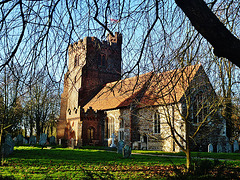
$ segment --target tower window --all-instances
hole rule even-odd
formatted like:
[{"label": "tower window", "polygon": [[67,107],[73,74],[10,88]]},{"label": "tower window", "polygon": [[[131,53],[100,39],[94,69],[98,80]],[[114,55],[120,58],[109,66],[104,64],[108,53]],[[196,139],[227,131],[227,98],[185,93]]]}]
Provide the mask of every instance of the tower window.
[{"label": "tower window", "polygon": [[79,55],[75,55],[74,62],[74,67],[79,66]]},{"label": "tower window", "polygon": [[106,59],[104,54],[102,57],[102,66],[106,66]]},{"label": "tower window", "polygon": [[98,65],[101,66],[107,66],[107,62],[106,55],[102,54],[98,56]]}]

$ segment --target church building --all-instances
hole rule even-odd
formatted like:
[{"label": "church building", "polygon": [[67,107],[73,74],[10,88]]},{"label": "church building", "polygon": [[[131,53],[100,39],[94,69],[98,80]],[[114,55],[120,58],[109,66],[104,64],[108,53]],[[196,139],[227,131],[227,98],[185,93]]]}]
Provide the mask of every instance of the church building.
[{"label": "church building", "polygon": [[[184,144],[185,128],[184,117],[193,123],[191,123],[191,131],[196,130],[199,125],[204,122],[204,128],[198,133],[206,136],[198,135],[195,144],[206,147],[209,143],[216,144],[226,137],[226,123],[212,105],[217,97],[207,76],[201,64],[189,66],[174,70],[158,73],[151,72],[141,75],[125,79],[121,79],[121,55],[122,35],[116,32],[114,37],[109,34],[106,41],[101,41],[94,37],[87,37],[69,46],[68,50],[69,56],[69,61],[68,70],[64,78],[64,88],[61,98],[61,107],[60,116],[57,128],[57,138],[69,143],[71,140],[75,146],[92,145],[111,146],[113,136],[114,138],[114,144],[122,140],[133,148],[169,151],[181,151],[173,139],[174,132],[180,143]],[[211,132],[210,135],[206,135],[206,131]],[[171,126],[175,129],[173,133]]]}]

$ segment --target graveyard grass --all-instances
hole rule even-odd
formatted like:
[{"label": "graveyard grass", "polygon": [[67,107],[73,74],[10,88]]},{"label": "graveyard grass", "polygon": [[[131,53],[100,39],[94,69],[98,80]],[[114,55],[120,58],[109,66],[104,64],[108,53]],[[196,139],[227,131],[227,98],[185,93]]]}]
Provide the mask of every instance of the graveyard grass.
[{"label": "graveyard grass", "polygon": [[[163,179],[171,177],[177,177],[179,171],[184,169],[185,158],[166,157],[142,155],[132,154],[131,158],[123,158],[121,154],[114,152],[96,149],[80,149],[58,148],[49,149],[45,148],[24,146],[19,146],[14,148],[14,152],[5,160],[5,166],[0,167],[0,178],[13,179],[104,179],[143,179],[147,178],[156,179]],[[240,160],[233,162],[228,162],[231,168],[230,175],[236,170],[239,171]],[[212,154],[219,158],[223,158],[224,153],[219,154],[215,153],[200,153],[203,157],[206,154]],[[228,155],[226,159],[240,159],[234,153]],[[132,151],[138,153],[158,153],[155,151]],[[164,153],[168,155],[180,155],[171,153]],[[239,174],[233,177],[240,177]]]}]

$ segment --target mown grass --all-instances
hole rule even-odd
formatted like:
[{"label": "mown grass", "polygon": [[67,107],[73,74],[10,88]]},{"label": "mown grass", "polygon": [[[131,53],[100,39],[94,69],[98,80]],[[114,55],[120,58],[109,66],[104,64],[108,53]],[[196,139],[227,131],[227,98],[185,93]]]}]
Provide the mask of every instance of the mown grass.
[{"label": "mown grass", "polygon": [[3,178],[6,176],[18,179],[89,179],[95,178],[99,179],[103,178],[112,179],[116,179],[119,177],[127,179],[144,178],[158,177],[158,173],[150,173],[156,170],[159,168],[152,168],[158,165],[170,165],[175,164],[179,165],[184,163],[185,159],[172,158],[150,157],[142,155],[134,155],[130,158],[124,159],[121,154],[117,154],[116,152],[111,152],[103,150],[87,149],[75,149],[61,148],[49,149],[37,147],[31,147],[21,146],[19,147],[15,147],[14,153],[6,159],[6,166],[0,167],[0,171]]},{"label": "mown grass", "polygon": [[[177,169],[184,169],[185,157],[181,158],[170,157],[163,157],[140,155],[133,154],[131,158],[126,159],[122,157],[122,155],[115,152],[95,149],[76,149],[60,148],[50,149],[35,147],[20,146],[15,148],[14,153],[7,158],[5,165],[6,166],[0,167],[0,179],[6,177],[6,178],[21,179],[105,179],[144,179],[148,178],[153,179],[165,179],[171,176],[177,175]],[[238,168],[239,164],[234,165]]]},{"label": "mown grass", "polygon": [[[240,160],[240,154],[238,153],[216,153],[200,152],[191,152],[191,157],[196,158],[209,158],[218,159],[235,160]],[[185,157],[185,154],[182,152],[174,153],[159,151],[154,151],[138,150],[134,150],[131,152],[136,153],[147,154],[160,155],[177,156],[181,156]]]}]

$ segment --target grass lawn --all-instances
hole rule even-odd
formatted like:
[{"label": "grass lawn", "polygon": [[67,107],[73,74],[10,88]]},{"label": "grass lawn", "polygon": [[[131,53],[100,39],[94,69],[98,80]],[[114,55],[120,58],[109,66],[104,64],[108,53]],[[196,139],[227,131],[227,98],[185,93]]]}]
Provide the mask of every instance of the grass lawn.
[{"label": "grass lawn", "polygon": [[[200,152],[191,152],[191,156],[197,158],[211,158],[218,159],[235,160],[239,160],[240,162],[240,153],[216,153]],[[175,153],[166,152],[160,151],[154,151],[138,150],[134,150],[131,152],[135,153],[148,154],[160,155],[177,156],[184,156],[185,158],[185,154],[183,152]]]},{"label": "grass lawn", "polygon": [[[7,158],[6,161],[5,166],[0,167],[0,173],[2,177],[21,179],[103,179],[101,178],[110,179],[144,179],[148,178],[155,179],[165,179],[170,175],[175,175],[177,172],[173,165],[177,165],[178,169],[184,169],[181,164],[185,164],[185,157],[181,158],[148,156],[144,155],[132,155],[132,157],[127,159],[122,158],[122,155],[115,152],[111,152],[102,150],[90,149],[69,149],[67,148],[43,149],[36,147],[19,146],[14,148],[14,153]],[[239,166],[240,163],[234,165],[234,168]]]}]

